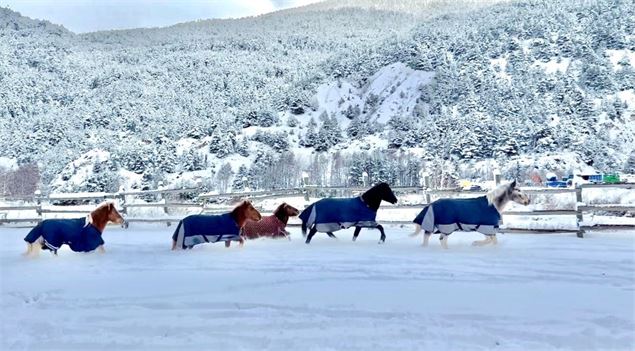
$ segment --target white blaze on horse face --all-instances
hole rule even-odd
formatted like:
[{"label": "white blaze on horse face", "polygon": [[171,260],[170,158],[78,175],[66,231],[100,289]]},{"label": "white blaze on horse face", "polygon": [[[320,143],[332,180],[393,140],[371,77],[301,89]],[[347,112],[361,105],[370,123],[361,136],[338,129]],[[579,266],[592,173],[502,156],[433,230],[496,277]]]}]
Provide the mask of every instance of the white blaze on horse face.
[{"label": "white blaze on horse face", "polygon": [[530,201],[528,196],[520,190],[518,189],[514,189],[512,193],[512,198],[511,196],[512,201],[524,205],[528,205]]}]

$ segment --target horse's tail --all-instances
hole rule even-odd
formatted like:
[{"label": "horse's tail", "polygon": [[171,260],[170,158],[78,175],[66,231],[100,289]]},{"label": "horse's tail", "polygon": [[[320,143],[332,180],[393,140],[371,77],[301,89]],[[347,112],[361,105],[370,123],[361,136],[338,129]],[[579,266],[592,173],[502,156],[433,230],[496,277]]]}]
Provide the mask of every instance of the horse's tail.
[{"label": "horse's tail", "polygon": [[180,238],[181,245],[176,245],[175,247],[182,248],[182,243],[184,238],[183,221],[182,219],[178,224],[172,237],[173,243],[178,243]]},{"label": "horse's tail", "polygon": [[427,213],[430,206],[431,205],[426,205],[415,218],[412,222],[420,225],[423,223],[423,219],[424,219]]},{"label": "horse's tail", "polygon": [[40,222],[33,228],[31,230],[26,236],[24,239],[27,243],[32,244],[38,240],[43,234],[42,226],[42,222]]},{"label": "horse's tail", "polygon": [[309,222],[311,219],[311,215],[314,209],[314,204],[311,204],[310,206],[306,208],[300,213],[298,217],[301,219],[302,223],[301,227],[303,236],[306,237],[307,233],[307,228],[311,227],[314,224]]}]

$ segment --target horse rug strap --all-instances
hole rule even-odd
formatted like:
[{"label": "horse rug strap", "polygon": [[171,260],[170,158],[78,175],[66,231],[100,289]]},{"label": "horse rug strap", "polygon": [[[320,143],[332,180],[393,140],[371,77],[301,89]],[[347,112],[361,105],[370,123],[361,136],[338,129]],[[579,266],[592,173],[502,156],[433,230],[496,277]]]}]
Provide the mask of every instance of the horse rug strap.
[{"label": "horse rug strap", "polygon": [[360,196],[355,198],[333,199],[323,199],[316,202],[303,211],[300,216],[310,229],[314,223],[318,232],[331,232],[348,228],[352,226],[367,227],[377,227],[376,216],[377,213],[364,202]]},{"label": "horse rug strap", "polygon": [[274,215],[264,217],[259,221],[254,221],[248,220],[243,229],[243,236],[250,239],[256,238],[262,236],[286,236],[286,224],[281,221]]},{"label": "horse rug strap", "polygon": [[501,218],[500,214],[496,208],[488,203],[486,196],[466,199],[439,199],[424,208],[412,222],[420,224],[423,230],[431,233],[440,232],[448,235],[457,230],[466,231],[477,231],[485,235],[493,235],[498,232],[499,222]]},{"label": "horse rug strap", "polygon": [[191,248],[195,245],[208,242],[213,243],[221,241],[240,241],[240,230],[230,212],[222,215],[190,215],[181,220],[173,236],[173,240],[175,240],[178,248]]},{"label": "horse rug strap", "polygon": [[33,244],[41,236],[44,240],[44,244],[43,248],[49,249],[56,252],[63,244],[67,244],[74,252],[87,252],[92,251],[104,244],[102,234],[93,224],[89,223],[87,217],[72,219],[48,219],[43,221],[31,230],[23,240]]}]

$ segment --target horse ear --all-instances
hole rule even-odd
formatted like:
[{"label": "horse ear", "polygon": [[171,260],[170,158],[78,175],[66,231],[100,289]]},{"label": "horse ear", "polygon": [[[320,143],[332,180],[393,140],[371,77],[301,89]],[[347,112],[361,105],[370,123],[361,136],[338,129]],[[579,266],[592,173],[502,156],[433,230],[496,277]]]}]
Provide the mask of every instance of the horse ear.
[{"label": "horse ear", "polygon": [[111,212],[113,208],[113,203],[111,202],[109,203],[108,204],[108,208]]},{"label": "horse ear", "polygon": [[514,180],[510,185],[510,189],[512,189],[516,188],[516,180]]}]

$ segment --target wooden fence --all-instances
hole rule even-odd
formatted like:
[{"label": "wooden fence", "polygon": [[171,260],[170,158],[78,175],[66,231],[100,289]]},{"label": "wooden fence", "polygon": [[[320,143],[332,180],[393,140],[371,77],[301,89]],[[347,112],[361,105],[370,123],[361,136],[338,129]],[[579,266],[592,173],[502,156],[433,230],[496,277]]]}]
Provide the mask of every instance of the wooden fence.
[{"label": "wooden fence", "polygon": [[[170,216],[171,209],[180,208],[191,209],[191,213],[217,213],[226,212],[231,209],[230,205],[222,206],[216,205],[219,203],[248,198],[254,201],[283,197],[302,196],[307,202],[311,197],[352,196],[364,192],[367,188],[326,187],[308,186],[298,188],[216,194],[205,194],[194,188],[121,192],[117,193],[56,194],[19,199],[26,205],[0,206],[0,223],[35,223],[54,215],[86,214],[90,209],[77,207],[54,205],[60,202],[91,202],[109,200],[118,201],[118,206],[128,222],[157,223],[176,223],[184,216]],[[583,226],[584,213],[600,211],[615,212],[635,211],[635,204],[616,204],[589,205],[582,202],[584,189],[609,189],[614,188],[635,189],[635,182],[624,184],[586,184],[573,188],[523,188],[524,192],[530,195],[541,195],[570,194],[575,195],[575,208],[559,210],[505,211],[503,216],[575,216],[577,225],[575,231],[579,237],[583,237],[584,231],[587,227]],[[421,203],[390,205],[382,206],[382,209],[396,209],[421,208],[432,201],[432,197],[476,196],[486,194],[486,191],[465,191],[458,189],[430,189],[423,187],[392,187],[393,191],[398,195],[404,193],[421,195]],[[162,212],[162,216],[138,217],[127,215],[133,208],[156,208]],[[32,217],[13,217],[8,214],[14,211],[31,211],[35,213]],[[410,221],[380,221],[389,224],[402,224],[411,223]],[[195,195],[191,200],[178,199],[182,194]],[[274,208],[265,208],[255,205],[260,211],[271,212]],[[140,199],[152,197],[152,202],[141,201]],[[512,228],[506,228],[505,231],[518,231]],[[572,230],[556,230],[559,232]]]}]

